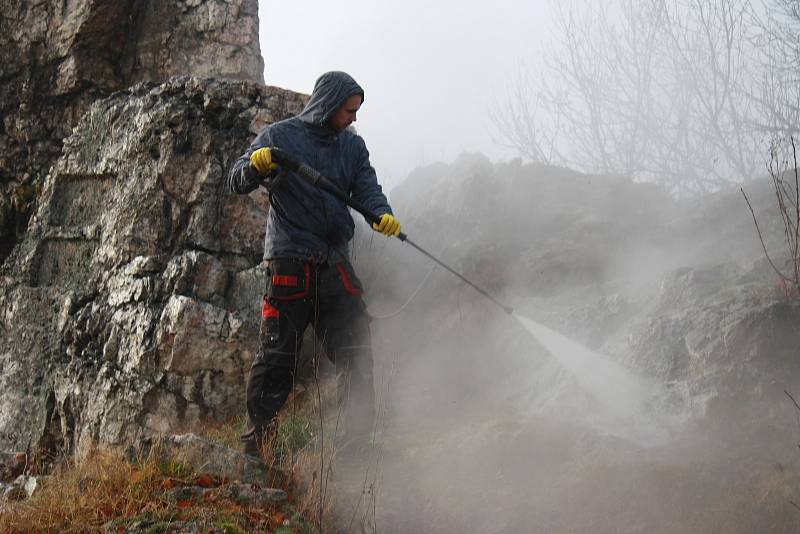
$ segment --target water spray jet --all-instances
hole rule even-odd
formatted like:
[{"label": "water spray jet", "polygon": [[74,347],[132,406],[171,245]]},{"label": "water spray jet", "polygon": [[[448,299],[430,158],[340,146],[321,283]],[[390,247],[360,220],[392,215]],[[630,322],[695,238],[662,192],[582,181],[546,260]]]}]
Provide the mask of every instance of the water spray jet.
[{"label": "water spray jet", "polygon": [[[432,254],[409,239],[405,233],[401,232],[395,237],[411,246],[461,280],[498,306],[506,313],[512,316],[559,361],[562,366],[575,376],[582,387],[588,391],[604,405],[614,417],[627,420],[637,419],[650,400],[661,393],[660,388],[653,382],[637,376],[618,364],[534,321],[515,312],[513,308],[505,304]],[[339,188],[332,181],[310,166],[298,162],[281,149],[271,148],[272,160],[285,170],[292,171],[313,185],[331,194],[362,215],[371,223],[379,223],[382,218]]]},{"label": "water spray jet", "polygon": [[[371,223],[379,224],[381,217],[354,199],[339,188],[332,181],[310,166],[298,162],[281,149],[271,148],[272,160],[286,169],[294,172],[315,186],[331,194],[362,215]],[[400,240],[408,244],[451,273],[493,302],[511,316],[514,312],[513,308],[506,305],[436,257],[409,239],[405,233],[401,232],[395,236]]]}]

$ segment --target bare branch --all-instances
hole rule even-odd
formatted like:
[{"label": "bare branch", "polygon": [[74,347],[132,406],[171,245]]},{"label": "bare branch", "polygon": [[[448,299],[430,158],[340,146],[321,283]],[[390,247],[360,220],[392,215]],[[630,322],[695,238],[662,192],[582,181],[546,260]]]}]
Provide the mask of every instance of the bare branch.
[{"label": "bare branch", "polygon": [[503,143],[532,160],[571,166],[584,171],[619,174],[659,182],[678,195],[710,192],[729,184],[754,179],[762,160],[764,140],[772,135],[793,136],[800,128],[800,18],[795,0],[764,0],[780,8],[765,16],[747,0],[621,0],[611,3],[588,0],[578,3],[553,2],[559,42],[543,57],[541,75],[519,74],[508,94],[507,104],[493,109],[492,120]]},{"label": "bare branch", "polygon": [[791,281],[791,279],[783,274],[775,265],[768,253],[766,247],[757,219],[751,204],[742,187],[740,190],[747,204],[753,218],[756,229],[766,258],[778,276],[782,279],[786,281]]},{"label": "bare branch", "polygon": [[794,398],[787,390],[784,390],[784,392],[789,398],[795,406],[798,411],[800,411],[800,405]]}]

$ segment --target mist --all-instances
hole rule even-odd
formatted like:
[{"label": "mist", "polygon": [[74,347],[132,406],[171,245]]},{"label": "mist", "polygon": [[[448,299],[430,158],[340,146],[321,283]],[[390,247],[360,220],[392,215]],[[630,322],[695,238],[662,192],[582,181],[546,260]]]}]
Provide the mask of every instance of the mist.
[{"label": "mist", "polygon": [[[792,532],[798,524],[790,503],[799,488],[800,460],[795,444],[798,432],[792,406],[783,392],[799,384],[797,303],[782,299],[746,212],[741,216],[741,196],[727,191],[699,204],[657,195],[646,185],[532,165],[491,164],[477,156],[462,157],[452,164],[421,168],[396,190],[395,205],[409,220],[406,230],[411,237],[516,310],[513,317],[473,290],[402,243],[380,239],[363,226],[354,248],[356,267],[365,282],[375,350],[377,388],[383,407],[376,456],[354,467],[351,491],[358,497],[368,465],[375,504],[374,526],[377,532]],[[770,212],[767,182],[757,196],[759,213]],[[570,216],[553,221],[565,208],[558,200],[566,193]],[[338,497],[349,511],[346,481]],[[782,238],[778,232],[764,236],[771,247]]]},{"label": "mist", "polygon": [[535,53],[546,35],[549,15],[546,2],[495,1],[489,10],[485,3],[446,1],[433,3],[418,1],[374,4],[349,0],[335,3],[304,0],[290,3],[261,0],[259,4],[260,38],[265,65],[265,83],[309,94],[318,75],[329,70],[343,70],[351,74],[365,89],[366,99],[355,126],[366,141],[381,182],[389,189],[400,183],[415,166],[454,159],[460,152],[478,150],[493,158],[510,158],[514,153],[494,142],[488,111],[491,104],[505,95],[504,83],[517,72],[521,60]]},{"label": "mist", "polygon": [[[339,466],[336,497],[347,532],[357,516],[376,532],[795,532],[799,523],[800,473],[796,411],[786,394],[800,387],[800,305],[777,279],[764,248],[786,269],[793,261],[770,177],[793,168],[785,140],[798,133],[798,94],[784,83],[793,70],[779,61],[797,52],[781,48],[780,33],[799,21],[775,15],[788,4],[779,0],[754,7],[734,1],[665,4],[633,2],[576,2],[562,7],[526,2],[405,4],[395,6],[259,3],[266,83],[309,93],[316,77],[326,70],[347,70],[367,91],[357,125],[394,210],[408,236],[516,311],[510,315],[402,242],[382,238],[360,223],[352,251],[371,315],[378,403],[377,447],[358,464]],[[734,44],[687,56],[705,36],[710,43],[729,35]],[[698,13],[732,31],[707,31],[692,18]],[[767,55],[743,45],[758,39]],[[753,226],[753,215],[761,221],[761,236]],[[752,215],[738,187],[748,194]]]}]

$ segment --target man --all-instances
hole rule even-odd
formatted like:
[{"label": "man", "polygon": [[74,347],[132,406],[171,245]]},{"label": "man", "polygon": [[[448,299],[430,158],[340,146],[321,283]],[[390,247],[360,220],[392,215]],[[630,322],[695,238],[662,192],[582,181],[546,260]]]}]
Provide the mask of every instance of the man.
[{"label": "man", "polygon": [[232,167],[229,178],[230,189],[235,193],[247,194],[261,185],[267,185],[271,205],[266,228],[264,258],[267,262],[266,290],[263,298],[259,348],[249,372],[246,395],[250,429],[242,436],[247,454],[258,456],[260,444],[273,429],[273,419],[292,389],[303,332],[310,323],[337,370],[339,403],[344,412],[346,439],[356,439],[370,434],[374,412],[374,399],[369,321],[361,295],[363,290],[348,259],[348,244],[354,233],[354,222],[345,203],[291,172],[281,170],[272,160],[271,148],[279,148],[299,162],[313,167],[382,219],[372,228],[388,236],[398,235],[400,227],[379,184],[363,139],[350,128],[364,100],[364,90],[344,72],[328,72],[319,77],[307,105],[299,115],[266,127]]}]

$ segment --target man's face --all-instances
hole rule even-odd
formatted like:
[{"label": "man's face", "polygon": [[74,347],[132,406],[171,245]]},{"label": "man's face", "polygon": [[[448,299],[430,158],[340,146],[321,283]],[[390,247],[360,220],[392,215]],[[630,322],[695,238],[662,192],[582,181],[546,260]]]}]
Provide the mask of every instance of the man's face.
[{"label": "man's face", "polygon": [[352,94],[345,102],[334,114],[330,120],[330,125],[338,132],[345,130],[351,123],[356,122],[357,118],[356,116],[362,102],[362,96],[359,94]]}]

